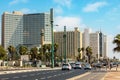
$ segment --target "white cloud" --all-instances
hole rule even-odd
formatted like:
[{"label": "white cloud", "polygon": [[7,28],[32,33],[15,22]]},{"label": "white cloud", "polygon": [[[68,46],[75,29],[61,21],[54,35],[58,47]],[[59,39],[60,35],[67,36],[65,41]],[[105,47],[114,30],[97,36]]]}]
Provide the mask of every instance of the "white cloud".
[{"label": "white cloud", "polygon": [[108,4],[105,2],[95,2],[97,3],[89,4],[84,8],[83,9],[84,12],[93,12],[98,11],[98,8],[102,7]]},{"label": "white cloud", "polygon": [[58,5],[55,9],[55,13],[58,14],[62,14],[63,13],[63,9],[59,6]]},{"label": "white cloud", "polygon": [[9,2],[9,5],[13,5],[19,3],[25,3],[29,0],[11,0],[13,1]]},{"label": "white cloud", "polygon": [[60,5],[70,7],[71,5],[72,0],[54,0],[54,2],[60,4]]},{"label": "white cloud", "polygon": [[84,27],[85,26],[82,22],[81,18],[75,17],[71,17],[67,16],[65,17],[61,16],[57,16],[55,19],[55,24],[60,25],[54,28],[54,29],[58,31],[63,31],[65,25],[66,27],[66,29],[69,30],[74,30],[74,27]]},{"label": "white cloud", "polygon": [[38,12],[36,10],[32,10],[27,8],[23,8],[23,9],[18,10],[25,14],[26,13],[33,13]]}]

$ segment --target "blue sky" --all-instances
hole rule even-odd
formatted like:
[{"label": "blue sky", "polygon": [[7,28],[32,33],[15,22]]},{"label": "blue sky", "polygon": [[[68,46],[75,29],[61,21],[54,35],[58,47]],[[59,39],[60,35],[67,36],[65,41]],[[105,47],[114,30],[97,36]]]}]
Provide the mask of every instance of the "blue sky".
[{"label": "blue sky", "polygon": [[[75,26],[76,27],[79,27],[80,30],[83,31],[83,29],[87,27],[91,29],[93,32],[97,31],[101,29],[102,32],[107,35],[108,39],[108,56],[111,57],[115,56],[118,58],[120,58],[120,53],[113,53],[112,49],[113,49],[115,45],[112,44],[113,37],[117,34],[119,34],[120,28],[120,0],[0,0],[0,6],[1,4],[0,11],[0,15],[1,15],[6,11],[10,12],[15,11],[21,11],[24,13],[34,13],[49,12],[49,9],[52,8],[54,9],[54,24],[57,24],[61,26],[55,27],[53,28],[56,30],[63,30],[63,26],[67,25],[67,30],[73,30]],[[0,25],[1,27],[1,23]]]}]

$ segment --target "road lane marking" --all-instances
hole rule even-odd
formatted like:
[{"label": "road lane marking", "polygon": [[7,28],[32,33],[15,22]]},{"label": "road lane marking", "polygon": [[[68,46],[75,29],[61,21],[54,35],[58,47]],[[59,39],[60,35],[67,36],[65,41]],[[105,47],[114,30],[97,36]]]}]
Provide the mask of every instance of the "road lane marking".
[{"label": "road lane marking", "polygon": [[55,78],[57,75],[54,75]]},{"label": "road lane marking", "polygon": [[45,72],[41,74],[47,74]]},{"label": "road lane marking", "polygon": [[40,73],[35,74],[38,75],[40,75]]},{"label": "road lane marking", "polygon": [[59,77],[61,74],[58,74]]},{"label": "road lane marking", "polygon": [[51,78],[53,76],[49,76],[46,78]]},{"label": "road lane marking", "polygon": [[10,78],[8,78],[3,78],[0,80],[6,80]]},{"label": "road lane marking", "polygon": [[27,75],[23,75],[22,77],[27,77]]},{"label": "road lane marking", "polygon": [[73,78],[65,79],[68,80],[75,80],[87,75],[91,73],[92,72],[88,72],[74,77]]},{"label": "road lane marking", "polygon": [[15,78],[20,78],[16,76],[17,77],[12,77]]},{"label": "road lane marking", "polygon": [[44,76],[43,78],[39,78],[42,79],[46,79]]},{"label": "road lane marking", "polygon": [[30,76],[34,76],[36,74],[30,74]]}]

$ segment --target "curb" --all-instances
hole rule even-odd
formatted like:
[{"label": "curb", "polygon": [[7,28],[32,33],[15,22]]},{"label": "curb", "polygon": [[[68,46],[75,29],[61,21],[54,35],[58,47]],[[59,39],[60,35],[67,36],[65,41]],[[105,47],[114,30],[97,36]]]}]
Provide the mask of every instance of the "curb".
[{"label": "curb", "polygon": [[45,68],[41,69],[33,69],[25,70],[21,70],[9,71],[2,71],[1,70],[0,75],[5,74],[7,74],[18,73],[27,72],[38,71],[51,70],[56,70],[61,68]]}]

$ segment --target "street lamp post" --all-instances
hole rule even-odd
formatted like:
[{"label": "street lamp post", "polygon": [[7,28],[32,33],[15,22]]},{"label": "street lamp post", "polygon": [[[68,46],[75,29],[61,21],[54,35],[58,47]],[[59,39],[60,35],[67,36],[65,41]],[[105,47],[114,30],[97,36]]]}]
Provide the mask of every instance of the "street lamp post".
[{"label": "street lamp post", "polygon": [[66,64],[66,26],[64,26],[64,33],[63,37],[64,41],[64,61]]},{"label": "street lamp post", "polygon": [[50,20],[51,26],[51,30],[52,42],[52,51],[51,49],[52,54],[51,57],[52,55],[51,60],[52,66],[50,67],[54,68],[54,39],[53,26],[53,8],[51,8],[50,11],[50,18],[51,22]]}]

